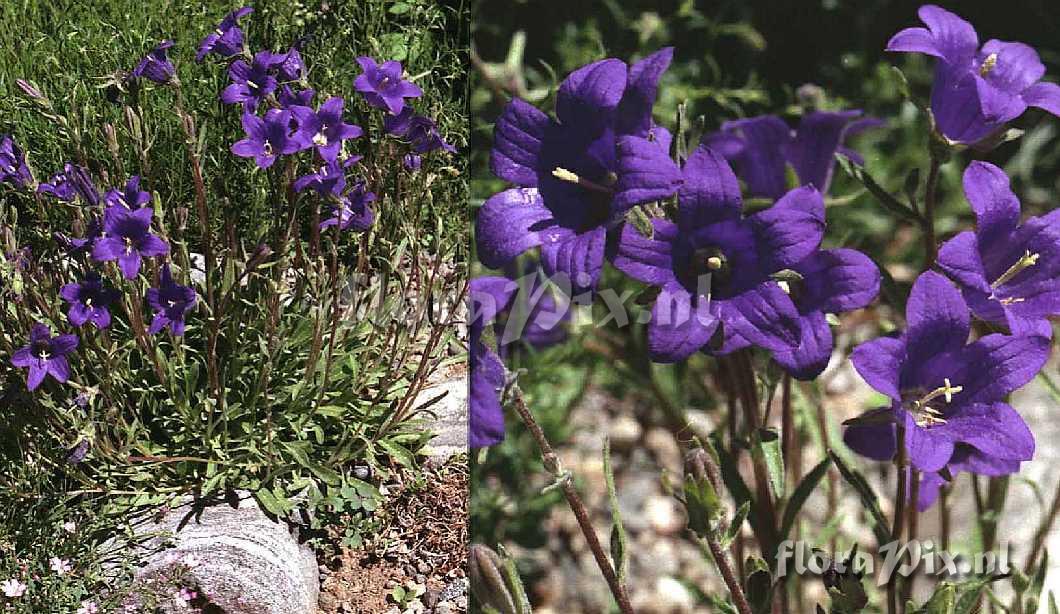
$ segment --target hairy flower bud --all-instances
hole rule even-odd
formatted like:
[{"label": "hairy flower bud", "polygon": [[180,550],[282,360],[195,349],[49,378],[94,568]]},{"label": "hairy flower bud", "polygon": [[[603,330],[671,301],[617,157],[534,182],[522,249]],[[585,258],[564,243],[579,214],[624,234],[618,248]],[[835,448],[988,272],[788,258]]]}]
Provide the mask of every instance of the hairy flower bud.
[{"label": "hairy flower bud", "polygon": [[685,461],[685,483],[684,492],[687,511],[689,528],[698,535],[705,536],[716,531],[723,516],[724,512],[719,493],[721,485],[720,475],[716,463],[707,450],[698,447],[687,453]]},{"label": "hairy flower bud", "polygon": [[470,585],[475,596],[482,604],[493,608],[504,614],[517,614],[516,602],[505,579],[504,562],[499,555],[488,547],[478,544],[471,544],[469,552],[469,565]]}]

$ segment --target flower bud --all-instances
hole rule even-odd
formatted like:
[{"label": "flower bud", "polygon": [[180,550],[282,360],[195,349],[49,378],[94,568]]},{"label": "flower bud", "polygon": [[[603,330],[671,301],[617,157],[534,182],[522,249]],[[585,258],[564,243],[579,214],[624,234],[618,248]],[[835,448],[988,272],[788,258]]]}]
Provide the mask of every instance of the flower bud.
[{"label": "flower bud", "polygon": [[516,602],[505,580],[504,562],[499,555],[488,547],[478,544],[471,544],[469,552],[469,572],[471,589],[476,597],[483,605],[491,607],[504,614],[517,614]]},{"label": "flower bud", "polygon": [[16,79],[15,81],[19,88],[31,99],[39,103],[48,103],[47,98],[37,88],[27,81],[23,79]]},{"label": "flower bud", "polygon": [[719,522],[725,516],[719,493],[721,484],[720,475],[716,464],[707,450],[696,448],[689,452],[685,461],[685,485],[684,492],[687,511],[689,528],[698,535],[703,536],[713,533],[718,529]]}]

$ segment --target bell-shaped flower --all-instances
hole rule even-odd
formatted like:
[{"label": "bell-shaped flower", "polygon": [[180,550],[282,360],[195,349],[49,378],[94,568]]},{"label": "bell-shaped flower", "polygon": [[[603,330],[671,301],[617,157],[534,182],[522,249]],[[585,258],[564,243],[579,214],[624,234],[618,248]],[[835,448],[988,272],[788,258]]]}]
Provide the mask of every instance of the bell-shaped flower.
[{"label": "bell-shaped flower", "polygon": [[99,329],[107,328],[111,322],[111,314],[109,308],[120,296],[118,292],[112,288],[106,287],[98,273],[89,273],[84,280],[78,283],[70,283],[63,286],[60,291],[61,298],[70,305],[67,315],[71,324],[78,327],[90,322]]},{"label": "bell-shaped flower", "polygon": [[490,197],[477,215],[478,256],[487,267],[501,269],[526,250],[540,246],[542,265],[549,276],[561,273],[569,277],[575,292],[596,287],[609,246],[609,237],[632,206],[671,197],[681,182],[681,172],[669,157],[670,134],[652,124],[651,113],[659,78],[671,62],[672,49],[666,48],[630,66],[617,59],[606,59],[577,69],[564,80],[557,93],[556,120],[521,99],[512,100],[497,121],[490,165],[495,175],[518,186]]},{"label": "bell-shaped flower", "polygon": [[192,287],[179,284],[174,281],[169,265],[165,264],[161,271],[159,287],[147,289],[146,301],[154,311],[154,316],[149,329],[149,334],[156,334],[168,327],[174,336],[183,336],[186,325],[185,319],[197,303],[197,295]]},{"label": "bell-shaped flower", "polygon": [[915,27],[903,29],[888,41],[887,51],[921,53],[937,58],[930,106],[938,131],[954,143],[975,144],[1001,131],[1006,123],[1022,115],[1028,106],[1036,106],[1060,117],[1060,86],[1041,80],[1045,73],[1045,67],[1034,49],[1025,44],[991,39],[980,47],[977,32],[971,24],[953,13],[934,5],[924,5],[917,12],[927,28]]},{"label": "bell-shaped flower", "polygon": [[105,210],[103,228],[105,236],[96,240],[92,249],[92,258],[97,261],[110,261],[117,260],[120,269],[126,279],[135,279],[139,273],[143,258],[161,256],[169,253],[169,244],[150,232],[153,210],[147,207],[133,210],[120,206],[112,206]]},{"label": "bell-shaped flower", "polygon": [[270,108],[263,119],[251,113],[243,112],[242,125],[247,137],[232,145],[231,150],[237,156],[254,158],[258,168],[269,168],[279,155],[285,155],[297,152],[300,148],[300,143],[291,127],[291,111]]},{"label": "bell-shaped flower", "polygon": [[9,135],[3,135],[0,139],[0,183],[9,183],[20,189],[26,187],[32,180],[32,176],[26,163],[25,154]]},{"label": "bell-shaped flower", "polygon": [[175,75],[176,69],[168,57],[167,50],[174,45],[173,41],[164,40],[145,56],[135,68],[131,71],[130,76],[134,78],[146,78],[158,84],[167,84]]},{"label": "bell-shaped flower", "polygon": [[227,14],[217,28],[206,36],[200,43],[196,57],[196,61],[201,63],[208,54],[215,54],[223,58],[228,58],[242,52],[244,36],[242,31],[237,24],[239,19],[254,11],[251,7],[242,7]]},{"label": "bell-shaped flower", "polygon": [[342,146],[342,141],[359,138],[364,132],[359,126],[344,123],[343,118],[344,99],[340,97],[332,97],[323,103],[317,111],[305,106],[290,107],[298,127],[296,137],[303,147],[314,147],[323,160],[332,161],[336,159]]},{"label": "bell-shaped flower", "polygon": [[255,54],[250,64],[241,59],[234,61],[229,68],[229,75],[232,83],[223,90],[220,97],[225,104],[243,103],[245,111],[254,112],[266,97],[277,89],[277,79],[272,73],[272,69],[283,60],[284,56],[275,54],[266,49]]},{"label": "bell-shaped flower", "polygon": [[369,205],[376,200],[376,195],[372,192],[368,191],[364,183],[360,181],[344,194],[333,199],[332,213],[331,217],[319,223],[319,228],[324,229],[334,226],[343,231],[347,230],[364,231],[371,227],[374,220],[374,213]]},{"label": "bell-shaped flower", "polygon": [[870,386],[887,397],[890,404],[853,420],[843,435],[849,448],[869,458],[884,461],[892,459],[897,449],[896,424],[903,427],[907,457],[914,468],[925,473],[938,472],[951,461],[961,445],[968,446],[989,457],[1014,463],[1030,460],[1035,449],[1034,437],[1018,413],[1006,403],[1006,396],[1033,379],[1048,359],[1050,344],[1048,337],[989,334],[969,344],[970,312],[959,291],[944,276],[928,270],[915,281],[906,308],[906,331],[899,337],[881,337],[857,346],[851,357],[855,369]]},{"label": "bell-shaped flower", "polygon": [[1001,169],[987,162],[973,161],[965,171],[963,180],[966,197],[976,216],[976,230],[963,232],[941,245],[937,266],[958,284],[973,313],[979,318],[1008,328],[1014,333],[1032,332],[1048,335],[1052,333],[1047,317],[1060,314],[1060,210],[1020,222],[1020,202],[1011,189],[1009,179]]},{"label": "bell-shaped flower", "polygon": [[148,204],[151,199],[151,194],[140,189],[141,178],[137,175],[131,176],[122,190],[116,189],[112,189],[107,192],[104,197],[104,201],[108,207],[113,206],[120,206],[130,209],[138,209]]},{"label": "bell-shaped flower", "polygon": [[355,78],[354,85],[355,89],[361,93],[369,104],[375,107],[386,110],[395,115],[403,111],[405,98],[419,98],[423,93],[419,87],[403,78],[403,68],[400,62],[392,60],[384,62],[380,65],[371,57],[361,56],[356,60],[364,72]]},{"label": "bell-shaped flower", "polygon": [[16,351],[12,356],[11,363],[15,367],[28,369],[27,386],[30,391],[36,390],[48,375],[60,383],[66,383],[71,375],[67,356],[78,347],[78,338],[72,334],[52,336],[49,327],[42,323],[35,323],[31,329],[29,344]]}]

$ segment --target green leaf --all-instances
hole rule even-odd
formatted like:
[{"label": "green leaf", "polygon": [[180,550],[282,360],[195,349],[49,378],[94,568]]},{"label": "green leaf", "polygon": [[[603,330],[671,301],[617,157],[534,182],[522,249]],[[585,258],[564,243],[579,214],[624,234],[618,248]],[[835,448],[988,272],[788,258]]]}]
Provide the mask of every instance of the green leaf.
[{"label": "green leaf", "polygon": [[882,187],[866,172],[864,168],[841,154],[836,154],[836,158],[840,166],[845,172],[864,186],[885,209],[909,221],[922,225],[924,221],[920,214],[907,206]]},{"label": "green leaf", "polygon": [[1048,594],[1049,598],[1049,604],[1048,602],[1049,610],[1049,614],[1060,614],[1060,610],[1058,610],[1054,592],[1050,590]]},{"label": "green leaf", "polygon": [[1048,551],[1044,550],[1040,563],[1027,591],[1027,599],[1023,611],[1030,614],[1036,613],[1040,602],[1046,573],[1048,566]]},{"label": "green leaf", "polygon": [[854,488],[864,506],[874,521],[873,532],[880,547],[892,541],[891,533],[886,520],[879,506],[878,498],[866,480],[859,472],[848,467],[834,451],[829,451],[829,455],[835,464],[844,480]]},{"label": "green leaf", "polygon": [[266,488],[261,488],[255,492],[255,497],[259,504],[269,513],[275,516],[280,517],[284,515],[285,511],[281,503],[278,501],[270,490]]},{"label": "green leaf", "polygon": [[828,470],[833,461],[829,456],[816,465],[800,482],[785,506],[778,540],[782,541],[788,537],[794,525],[799,511],[822,478],[826,475]]},{"label": "green leaf", "polygon": [[745,501],[738,508],[724,535],[719,539],[722,548],[728,548],[738,536],[743,524],[746,520],[750,509],[750,501]]},{"label": "green leaf", "polygon": [[390,440],[382,440],[377,443],[390,455],[393,460],[410,469],[415,469],[417,466],[413,454],[408,450],[402,446]]},{"label": "green leaf", "polygon": [[505,582],[515,603],[518,614],[532,614],[532,609],[529,599],[513,558],[502,545],[498,544],[498,551],[504,563],[503,573]]},{"label": "green leaf", "polygon": [[603,449],[603,467],[612,517],[611,552],[619,581],[624,582],[628,566],[628,539],[622,521],[616,492],[613,469],[610,452],[610,439],[605,437]]},{"label": "green leaf", "polygon": [[761,428],[754,439],[752,453],[764,460],[768,473],[769,483],[773,496],[777,500],[783,499],[786,491],[784,463],[781,448],[781,440],[778,430],[771,428]]},{"label": "green leaf", "polygon": [[956,586],[948,582],[943,582],[937,586],[936,590],[930,598],[923,606],[916,610],[916,614],[954,614],[956,602]]}]

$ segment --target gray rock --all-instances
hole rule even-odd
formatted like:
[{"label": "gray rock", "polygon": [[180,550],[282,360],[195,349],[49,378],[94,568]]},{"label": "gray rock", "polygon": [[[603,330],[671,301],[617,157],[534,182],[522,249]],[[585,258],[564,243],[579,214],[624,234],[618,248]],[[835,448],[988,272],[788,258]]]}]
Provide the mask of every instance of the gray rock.
[{"label": "gray rock", "polygon": [[414,408],[425,407],[424,414],[431,417],[428,428],[434,435],[424,452],[439,465],[454,455],[468,452],[468,381],[466,373],[462,368],[437,382],[429,384],[418,394],[413,403]]},{"label": "gray rock", "polygon": [[[319,572],[315,555],[309,547],[300,543],[287,524],[274,521],[267,517],[249,493],[240,491],[235,502],[220,502],[199,506],[189,500],[138,527],[140,535],[151,535],[144,546],[152,553],[135,577],[144,587],[153,587],[163,595],[173,595],[182,586],[192,589],[228,614],[315,614],[318,610]],[[172,614],[201,611],[178,598],[170,597],[162,606],[161,612]],[[162,592],[167,584],[170,592]]]}]

